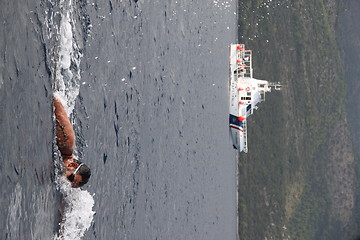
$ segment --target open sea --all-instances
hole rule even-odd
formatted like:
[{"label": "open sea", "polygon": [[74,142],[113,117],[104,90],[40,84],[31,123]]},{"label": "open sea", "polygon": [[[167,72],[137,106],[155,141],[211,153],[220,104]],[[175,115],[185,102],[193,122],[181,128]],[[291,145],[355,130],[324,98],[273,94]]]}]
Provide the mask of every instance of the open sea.
[{"label": "open sea", "polygon": [[[187,240],[236,239],[237,224],[236,187],[236,154],[229,139],[228,120],[228,104],[229,44],[236,42],[237,27],[236,0],[107,0],[17,0],[12,1],[0,0],[0,239],[72,239]],[[71,189],[61,172],[61,161],[55,142],[54,121],[52,99],[54,95],[62,99],[75,130],[77,139],[77,156],[92,169],[92,178],[82,189]]]}]

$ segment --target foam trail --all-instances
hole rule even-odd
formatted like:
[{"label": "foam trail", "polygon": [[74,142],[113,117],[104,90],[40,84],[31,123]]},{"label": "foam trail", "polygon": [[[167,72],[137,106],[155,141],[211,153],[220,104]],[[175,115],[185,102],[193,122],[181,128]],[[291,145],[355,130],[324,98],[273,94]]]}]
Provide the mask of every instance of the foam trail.
[{"label": "foam trail", "polygon": [[[80,85],[80,61],[81,55],[73,34],[75,26],[72,16],[73,12],[72,0],[61,0],[59,4],[61,11],[61,19],[58,31],[59,39],[59,48],[58,59],[56,59],[54,91],[54,96],[60,99],[69,117],[72,113],[75,106],[75,101],[79,93]],[[92,209],[94,205],[94,201],[93,197],[89,192],[84,190],[71,188],[70,184],[62,172],[62,160],[58,151],[55,161],[55,180],[57,188],[63,195],[65,202],[65,207],[63,211],[63,218],[60,224],[60,230],[58,235],[54,236],[54,240],[80,240],[86,231],[91,225],[92,220],[95,213]],[[51,18],[49,22],[53,22]]]},{"label": "foam trail", "polygon": [[59,96],[66,100],[66,110],[69,117],[72,112],[75,105],[75,100],[79,93],[80,83],[80,62],[81,54],[75,40],[74,41],[73,32],[74,23],[72,20],[72,15],[73,9],[71,0],[60,0],[60,7],[62,10],[60,26],[59,31],[60,42],[59,53],[59,58],[57,62],[56,70],[55,77],[56,75],[55,84],[55,92]]}]

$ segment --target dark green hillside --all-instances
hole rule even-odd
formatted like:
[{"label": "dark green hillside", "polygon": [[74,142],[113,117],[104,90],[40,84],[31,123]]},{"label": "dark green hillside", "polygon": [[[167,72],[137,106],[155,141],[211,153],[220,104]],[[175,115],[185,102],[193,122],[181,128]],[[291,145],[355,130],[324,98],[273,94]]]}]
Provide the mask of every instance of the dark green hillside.
[{"label": "dark green hillside", "polygon": [[285,239],[289,236],[293,239],[348,239],[356,233],[355,217],[353,213],[355,206],[355,161],[345,111],[345,85],[342,60],[336,36],[337,15],[342,6],[341,1],[331,0],[294,1],[278,0],[241,0],[239,4],[239,42],[245,43],[247,47],[253,50],[253,59],[254,77],[280,83],[285,86],[282,91],[268,94],[266,102],[261,104],[258,111],[250,117],[248,126],[249,154],[240,154],[239,163],[240,180],[239,189],[240,239]]},{"label": "dark green hillside", "polygon": [[[359,66],[360,58],[360,24],[359,19],[360,5],[360,1],[356,0],[345,0],[344,9],[339,16],[338,33],[338,38],[343,54],[345,66],[345,77],[347,84],[347,109],[348,117],[351,128],[351,134],[354,141],[356,161],[357,179],[356,189],[360,189],[360,148],[359,150],[360,142],[360,77],[360,70]],[[356,191],[356,202],[355,213],[358,226],[360,225],[360,191]]]},{"label": "dark green hillside", "polygon": [[360,58],[360,26],[359,21],[360,5],[360,1],[356,0],[347,0],[344,7],[344,11],[340,15],[339,27],[338,31],[339,41],[344,54],[344,61],[346,65],[345,72],[345,77],[347,81],[347,104],[349,120],[353,126],[352,131],[356,146],[360,146],[360,120],[359,122],[360,114],[360,70],[359,66]]}]

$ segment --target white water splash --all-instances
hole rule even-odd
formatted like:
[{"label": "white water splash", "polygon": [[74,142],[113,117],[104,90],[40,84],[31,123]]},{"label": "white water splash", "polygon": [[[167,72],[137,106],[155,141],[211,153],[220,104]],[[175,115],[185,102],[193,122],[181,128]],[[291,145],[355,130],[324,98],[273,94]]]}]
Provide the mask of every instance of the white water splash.
[{"label": "white water splash", "polygon": [[60,225],[59,235],[54,237],[54,240],[80,240],[84,235],[86,231],[91,225],[93,217],[95,213],[92,209],[94,204],[94,200],[88,191],[83,191],[85,190],[71,188],[70,184],[63,174],[56,174],[56,180],[57,186],[64,197],[66,204],[63,216],[63,221]]},{"label": "white water splash", "polygon": [[74,38],[73,33],[74,23],[72,19],[73,8],[71,0],[60,0],[60,9],[62,9],[60,26],[59,29],[60,44],[59,51],[59,58],[56,65],[55,82],[55,91],[66,100],[66,110],[69,116],[72,112],[75,105],[75,101],[79,93],[80,83],[80,60],[82,56],[79,50],[79,48]]},{"label": "white water splash", "polygon": [[[47,26],[54,29],[48,31],[50,34],[55,29],[59,38],[59,45],[57,59],[54,59],[55,65],[55,79],[53,93],[62,103],[69,117],[73,112],[75,105],[75,101],[79,93],[80,85],[80,64],[81,54],[73,33],[75,27],[75,23],[73,19],[73,9],[72,0],[61,0],[59,4],[61,19],[59,27],[53,26]],[[95,213],[92,209],[94,205],[94,201],[93,197],[88,191],[79,189],[73,189],[64,175],[62,171],[63,166],[61,157],[57,157],[55,161],[55,182],[58,190],[62,193],[65,202],[65,206],[58,235],[54,236],[54,240],[80,240],[91,225]],[[53,18],[47,22],[54,23]],[[49,34],[49,37],[54,37]]]}]

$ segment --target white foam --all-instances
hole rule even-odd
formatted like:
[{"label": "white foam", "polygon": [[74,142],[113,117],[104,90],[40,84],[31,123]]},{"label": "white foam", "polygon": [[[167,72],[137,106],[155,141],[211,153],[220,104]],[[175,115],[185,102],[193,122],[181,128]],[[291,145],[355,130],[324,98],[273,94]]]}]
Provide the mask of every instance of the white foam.
[{"label": "white foam", "polygon": [[[56,62],[56,73],[54,88],[54,96],[58,98],[63,105],[69,118],[73,111],[75,106],[75,101],[79,93],[80,85],[80,61],[81,55],[73,35],[75,25],[72,16],[73,9],[71,0],[60,0],[60,9],[62,9],[59,31],[60,42],[59,43],[59,57]],[[82,238],[91,225],[95,212],[93,211],[94,201],[93,197],[88,191],[79,189],[73,189],[61,170],[63,166],[61,158],[57,158],[54,163],[55,165],[55,181],[57,188],[62,194],[66,203],[61,224],[60,225],[60,231],[58,235],[54,236],[54,240],[78,240]]]},{"label": "white foam", "polygon": [[84,235],[86,231],[91,225],[93,217],[95,213],[92,209],[94,205],[94,200],[90,193],[84,190],[71,188],[69,181],[62,175],[57,175],[57,182],[60,192],[63,194],[66,205],[65,210],[63,216],[63,220],[60,226],[60,232],[59,236],[55,236],[53,240],[80,240]]},{"label": "white foam", "polygon": [[80,85],[79,83],[80,79],[80,62],[81,54],[76,43],[73,39],[74,38],[73,33],[74,22],[72,16],[73,9],[71,0],[65,1],[65,0],[60,1],[60,6],[63,11],[61,14],[61,18],[59,30],[59,35],[60,39],[59,46],[59,58],[57,62],[55,84],[55,92],[60,96],[67,100],[65,109],[66,109],[68,115],[70,115],[73,110],[75,105],[75,101],[79,93]]}]

